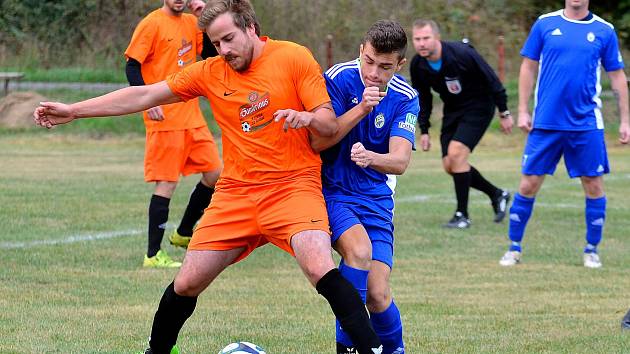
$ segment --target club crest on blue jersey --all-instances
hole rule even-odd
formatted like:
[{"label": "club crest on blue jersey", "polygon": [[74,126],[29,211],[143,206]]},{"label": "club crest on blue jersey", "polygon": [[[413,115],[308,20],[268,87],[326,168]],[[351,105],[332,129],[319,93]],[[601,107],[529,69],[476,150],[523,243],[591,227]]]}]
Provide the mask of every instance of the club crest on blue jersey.
[{"label": "club crest on blue jersey", "polygon": [[587,39],[589,42],[593,42],[595,39],[595,34],[593,32],[589,32],[587,35]]},{"label": "club crest on blue jersey", "polygon": [[383,113],[380,113],[376,116],[375,121],[375,127],[380,129],[381,128],[383,127],[385,122],[385,118]]},{"label": "club crest on blue jersey", "polygon": [[460,82],[457,78],[453,78],[445,77],[445,83],[449,92],[453,94],[457,94],[461,93],[462,89]]}]

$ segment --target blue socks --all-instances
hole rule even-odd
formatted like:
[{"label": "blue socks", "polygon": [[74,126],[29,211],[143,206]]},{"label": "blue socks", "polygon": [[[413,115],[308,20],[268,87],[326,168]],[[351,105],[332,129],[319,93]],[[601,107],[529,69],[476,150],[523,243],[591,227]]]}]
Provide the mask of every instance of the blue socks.
[{"label": "blue socks", "polygon": [[527,223],[531,215],[534,206],[535,198],[524,197],[517,193],[515,194],[513,203],[509,211],[509,229],[508,234],[511,241],[510,251],[516,251],[521,252],[521,243]]},{"label": "blue socks", "polygon": [[393,300],[391,304],[383,313],[370,313],[372,324],[383,345],[383,354],[404,354],[403,333],[403,328],[399,311]]},{"label": "blue socks", "polygon": [[[358,290],[360,296],[364,303],[366,302],[368,278],[369,271],[355,268],[346,265],[342,259],[339,266],[339,270],[342,276],[352,284],[354,288]],[[341,328],[339,321],[336,319],[336,341],[348,347],[352,346],[352,342],[350,338]]]},{"label": "blue socks", "polygon": [[597,245],[601,242],[603,228],[606,216],[606,203],[607,201],[605,196],[594,199],[585,198],[585,211],[586,233],[586,240],[587,244],[584,250],[585,253],[597,253]]}]

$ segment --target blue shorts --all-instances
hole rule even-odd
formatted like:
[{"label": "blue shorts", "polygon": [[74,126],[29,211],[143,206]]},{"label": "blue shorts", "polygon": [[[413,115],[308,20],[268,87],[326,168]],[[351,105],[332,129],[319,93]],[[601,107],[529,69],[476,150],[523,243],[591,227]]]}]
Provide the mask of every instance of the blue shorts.
[{"label": "blue shorts", "polygon": [[393,234],[394,230],[393,221],[393,199],[390,197],[380,203],[354,198],[351,200],[347,197],[338,198],[326,196],[326,202],[332,234],[332,243],[334,244],[344,232],[354,225],[361,224],[365,228],[372,243],[372,259],[387,264],[391,269],[393,265],[393,247],[394,243]]},{"label": "blue shorts", "polygon": [[609,165],[603,130],[575,131],[561,131],[534,129],[529,133],[522,160],[522,173],[526,175],[553,175],[560,158],[563,157],[568,174],[571,178],[580,177],[594,177],[609,173]]}]

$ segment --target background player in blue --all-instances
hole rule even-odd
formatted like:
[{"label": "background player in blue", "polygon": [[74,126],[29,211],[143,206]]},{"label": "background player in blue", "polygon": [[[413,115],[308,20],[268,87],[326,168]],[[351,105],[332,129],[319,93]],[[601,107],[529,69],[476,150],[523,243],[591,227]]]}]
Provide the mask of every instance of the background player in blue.
[{"label": "background player in blue", "polygon": [[[415,129],[419,107],[417,92],[397,73],[405,62],[407,39],[404,29],[397,22],[381,20],[373,24],[367,32],[360,47],[360,57],[352,61],[335,65],[325,73],[327,87],[340,127],[339,132],[332,138],[312,138],[312,145],[315,150],[322,151],[323,190],[327,205],[332,234],[333,247],[343,256],[339,270],[359,291],[367,304],[373,326],[383,345],[383,354],[404,354],[401,317],[398,309],[393,301],[389,284],[393,254],[393,220],[395,176],[403,173],[408,166],[414,143]],[[337,323],[337,353],[354,353],[351,341]]]},{"label": "background player in blue", "polygon": [[[534,205],[535,197],[543,182],[545,174],[553,174],[562,155],[570,178],[580,177],[585,194],[586,245],[583,258],[584,267],[599,268],[602,264],[597,252],[606,216],[606,199],[603,186],[603,174],[609,172],[600,97],[600,66],[607,71],[618,102],[621,121],[619,131],[621,144],[627,144],[630,139],[630,128],[628,108],[628,91],[616,34],[612,25],[588,11],[589,0],[566,0],[564,9],[540,16],[533,26],[521,53],[523,57],[519,80],[519,108],[518,127],[529,133],[522,160],[522,176],[518,192],[510,209],[509,237],[511,241],[511,246],[499,262],[504,266],[513,266],[521,261],[521,241]],[[530,117],[528,104],[537,73],[539,69],[534,114]]]}]

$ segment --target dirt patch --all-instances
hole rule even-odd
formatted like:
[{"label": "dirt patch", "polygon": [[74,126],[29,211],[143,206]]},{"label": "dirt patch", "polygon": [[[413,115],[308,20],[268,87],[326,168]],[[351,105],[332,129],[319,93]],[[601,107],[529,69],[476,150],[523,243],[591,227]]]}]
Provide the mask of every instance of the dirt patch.
[{"label": "dirt patch", "polygon": [[33,112],[40,102],[47,101],[45,97],[35,92],[13,92],[0,100],[0,126],[11,128],[16,128],[33,127]]}]

